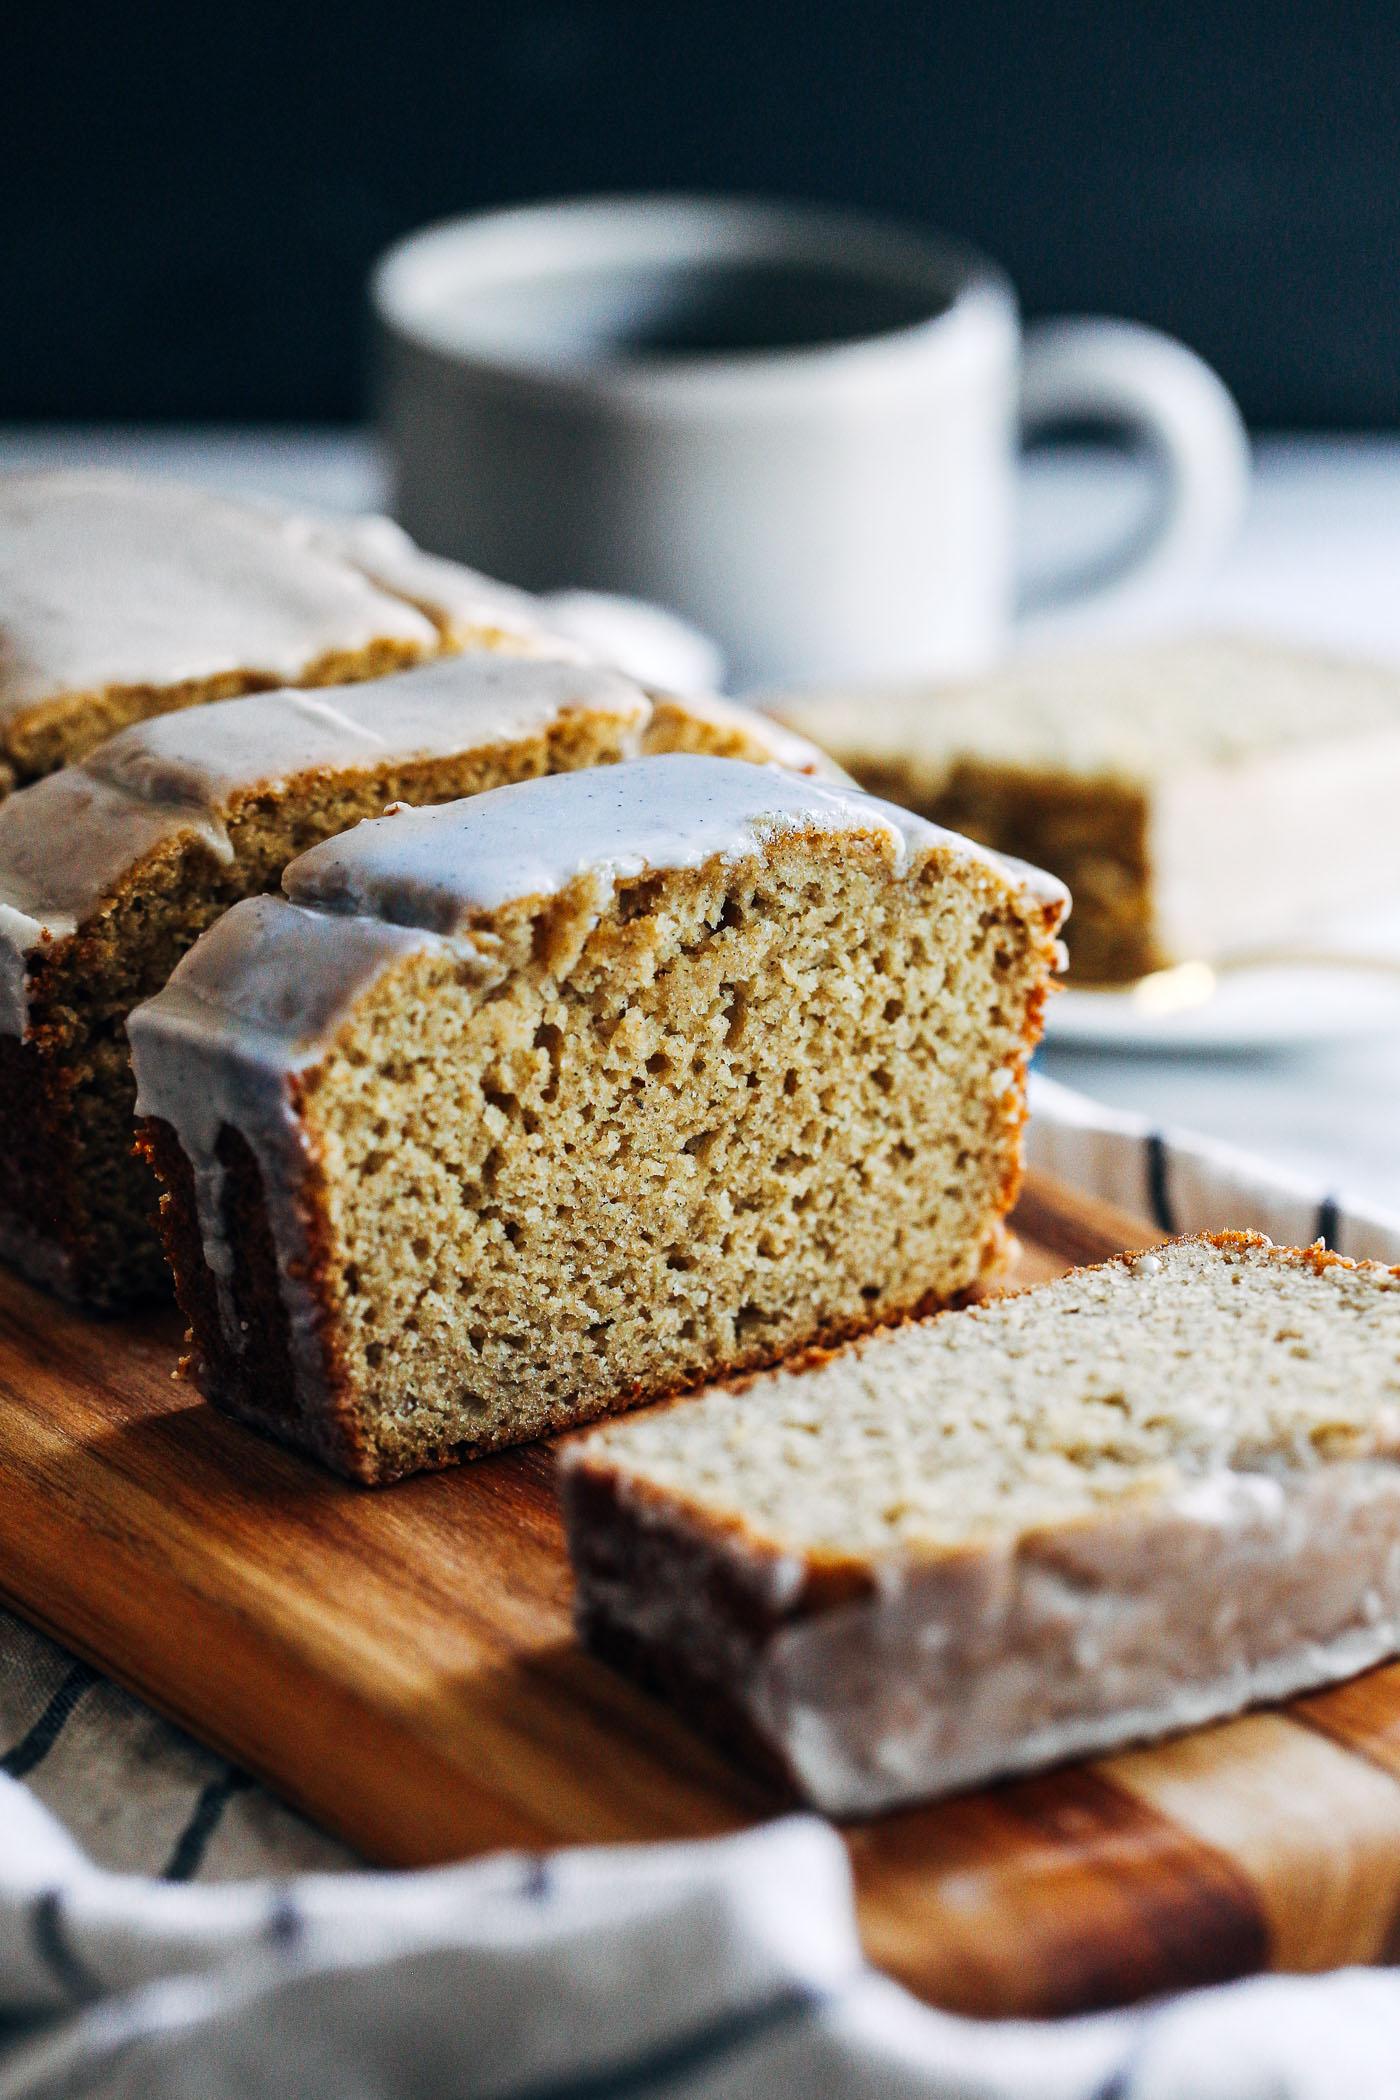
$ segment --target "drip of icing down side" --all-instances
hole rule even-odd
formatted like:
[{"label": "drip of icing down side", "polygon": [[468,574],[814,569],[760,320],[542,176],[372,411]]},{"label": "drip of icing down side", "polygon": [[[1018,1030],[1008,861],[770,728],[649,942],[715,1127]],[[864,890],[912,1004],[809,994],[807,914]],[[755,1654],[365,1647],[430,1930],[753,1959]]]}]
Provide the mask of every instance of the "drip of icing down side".
[{"label": "drip of icing down side", "polygon": [[1054,1539],[994,1545],[977,1571],[888,1566],[872,1596],[780,1629],[752,1664],[741,1696],[756,1729],[784,1758],[809,1803],[832,1816],[867,1815],[1190,1728],[1354,1674],[1393,1654],[1400,1643],[1400,1558],[1392,1544],[1400,1511],[1400,1468],[1364,1459],[1288,1469],[1270,1478],[1225,1469],[1085,1528],[1057,1564]]},{"label": "drip of icing down side", "polygon": [[282,1258],[282,1291],[299,1368],[314,1381],[318,1368],[310,1300],[289,1272],[306,1253],[296,1192],[307,1161],[293,1094],[297,1074],[317,1061],[346,1011],[388,966],[434,942],[431,936],[368,919],[336,921],[270,896],[240,901],[207,931],[177,968],[164,990],[129,1016],[128,1031],[138,1088],[137,1114],[161,1117],[177,1131],[191,1166],[204,1255],[217,1284],[222,1322],[231,1337],[239,1332],[231,1288],[232,1260],[224,1223],[224,1170],[218,1156],[218,1139],[225,1125],[243,1135],[258,1160],[268,1212]]}]

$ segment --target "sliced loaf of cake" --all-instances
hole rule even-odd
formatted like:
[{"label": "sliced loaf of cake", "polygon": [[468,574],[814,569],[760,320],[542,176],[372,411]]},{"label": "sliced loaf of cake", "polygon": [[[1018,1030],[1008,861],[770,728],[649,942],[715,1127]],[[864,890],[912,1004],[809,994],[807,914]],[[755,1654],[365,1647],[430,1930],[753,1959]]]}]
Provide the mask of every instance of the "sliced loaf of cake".
[{"label": "sliced loaf of cake", "polygon": [[605,763],[683,742],[820,771],[820,753],[725,702],[655,701],[625,678],[600,668],[475,653],[424,665],[366,687],[254,695],[131,726],[87,757],[0,803],[0,1251],[37,1279],[98,1310],[170,1287],[154,1228],[151,1176],[132,1151],[134,1094],[124,1028],[129,1008],[158,989],[192,941],[233,902],[275,887],[289,858],[394,802],[448,801],[533,775]]},{"label": "sliced loaf of cake", "polygon": [[1400,884],[1400,671],[1286,646],[1222,637],[1107,648],[1028,660],[967,686],[794,696],[777,703],[783,720],[818,740],[865,787],[1061,875],[1076,899],[1068,941],[1072,977],[1088,982],[1123,982],[1173,964],[1295,944],[1342,906],[1390,895]]},{"label": "sliced loaf of cake", "polygon": [[1400,1272],[1233,1233],[1173,1243],[962,1312],[904,1326],[576,1440],[564,1451],[562,1487],[582,1635],[597,1651],[673,1695],[691,1714],[826,1812],[860,1815],[1186,1727],[1350,1674],[1400,1647]]},{"label": "sliced loaf of cake", "polygon": [[236,504],[198,489],[98,472],[0,475],[0,791],[55,770],[130,722],[255,689],[336,685],[380,676],[421,659],[468,648],[499,648],[570,659],[582,654],[575,645],[547,633],[534,600],[455,565],[425,556],[387,519],[307,520],[263,506]]},{"label": "sliced loaf of cake", "polygon": [[285,898],[241,903],[208,932],[129,1025],[147,1149],[165,1185],[163,1232],[193,1333],[192,1368],[209,1398],[364,1481],[382,1480],[523,1440],[976,1289],[1000,1258],[1003,1219],[1018,1185],[1025,1063],[1038,1035],[1066,897],[1060,886],[851,790],[720,759],[675,754],[501,789],[464,803],[388,815],[302,855],[284,875]]}]

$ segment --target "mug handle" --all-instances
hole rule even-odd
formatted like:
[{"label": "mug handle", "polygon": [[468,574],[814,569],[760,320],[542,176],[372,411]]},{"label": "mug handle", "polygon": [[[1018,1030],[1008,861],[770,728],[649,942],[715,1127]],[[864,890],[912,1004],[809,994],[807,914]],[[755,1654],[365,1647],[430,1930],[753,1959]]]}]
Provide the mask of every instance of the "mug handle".
[{"label": "mug handle", "polygon": [[1210,366],[1180,342],[1152,328],[1121,320],[1074,317],[1038,324],[1027,330],[1022,369],[1021,410],[1023,434],[1073,422],[1107,424],[1141,436],[1158,460],[1160,497],[1146,523],[1124,544],[1075,573],[1023,584],[1020,611],[1038,618],[1092,597],[1096,611],[1129,609],[1199,578],[1230,548],[1242,523],[1250,486],[1250,450],[1245,426],[1231,393]]}]

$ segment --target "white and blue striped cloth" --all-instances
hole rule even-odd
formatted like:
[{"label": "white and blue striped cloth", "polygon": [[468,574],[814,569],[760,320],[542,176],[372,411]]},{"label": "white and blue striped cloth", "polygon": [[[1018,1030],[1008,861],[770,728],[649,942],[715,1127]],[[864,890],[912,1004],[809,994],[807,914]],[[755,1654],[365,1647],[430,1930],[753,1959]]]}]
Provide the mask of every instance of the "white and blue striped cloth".
[{"label": "white and blue striped cloth", "polygon": [[1033,1167],[1156,1224],[1167,1235],[1243,1228],[1263,1233],[1282,1245],[1308,1245],[1320,1238],[1343,1255],[1400,1265],[1400,1214],[1350,1201],[1213,1138],[1155,1126],[1145,1118],[1105,1106],[1034,1071],[1031,1076],[1027,1160]]},{"label": "white and blue striped cloth", "polygon": [[[0,1615],[0,2100],[274,2100],[778,2100],[1396,2100],[1400,2093],[1400,1977],[1389,1971],[1240,1984],[1132,2012],[1051,2025],[966,2023],[928,2010],[865,1966],[857,1943],[845,1851],[815,1818],[787,1818],[741,1838],[690,1845],[501,1858],[417,1875],[371,1873],[255,1784],[36,1633]],[[1283,1241],[1326,1239],[1347,1253],[1400,1261],[1400,1220],[1343,1207],[1219,1146],[1148,1128],[1037,1078],[1030,1142],[1032,1163],[1175,1231],[1249,1225]]]},{"label": "white and blue striped cloth", "polygon": [[731,1840],[532,1857],[514,1855],[409,1876],[348,1872],[202,1886],[112,1874],[93,1865],[22,1786],[0,1778],[0,2007],[10,2038],[0,2058],[0,2100],[619,2100],[1143,2100],[1393,2100],[1400,2087],[1400,1976],[1352,1971],[1304,1982],[1264,1979],[1128,2012],[1048,2025],[971,2023],[928,2010],[865,1965],[856,1936],[846,1855],[836,1835],[814,1818],[787,1818]]}]

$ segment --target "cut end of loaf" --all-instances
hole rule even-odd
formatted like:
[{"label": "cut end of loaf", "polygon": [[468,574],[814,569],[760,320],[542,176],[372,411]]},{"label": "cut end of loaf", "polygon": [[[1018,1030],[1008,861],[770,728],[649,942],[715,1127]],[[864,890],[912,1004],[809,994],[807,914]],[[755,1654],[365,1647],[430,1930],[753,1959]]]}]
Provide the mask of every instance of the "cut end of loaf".
[{"label": "cut end of loaf", "polygon": [[[0,1033],[0,1233],[7,1255],[34,1280],[98,1311],[169,1294],[170,1278],[153,1223],[155,1194],[148,1170],[133,1154],[135,1091],[124,1025],[133,1006],[158,992],[198,937],[237,901],[272,890],[290,859],[400,799],[429,804],[472,795],[521,778],[619,762],[634,738],[633,708],[625,692],[612,704],[566,706],[514,736],[474,742],[466,713],[459,746],[431,756],[400,754],[381,736],[382,756],[355,750],[339,764],[317,763],[272,779],[259,772],[251,722],[246,778],[205,784],[204,804],[114,793],[99,776],[85,798],[83,769],[70,769],[25,791],[0,813],[0,888],[36,908],[35,873],[70,890],[55,901],[79,920],[74,931],[10,959],[24,978],[24,1039]],[[64,828],[71,852],[68,867],[49,873],[51,827]],[[229,744],[240,703],[219,710],[218,735]],[[95,868],[94,895],[80,895],[86,867]],[[178,771],[168,754],[157,754],[179,790]],[[139,781],[143,746],[127,753]],[[190,732],[189,749],[198,758],[199,734]],[[210,837],[226,842],[217,856]]]},{"label": "cut end of loaf", "polygon": [[[740,867],[652,875],[627,885],[589,932],[590,900],[566,898],[512,929],[519,964],[488,1007],[450,991],[444,964],[417,964],[360,1014],[307,1099],[319,1144],[344,1168],[328,1184],[332,1297],[352,1438],[371,1472],[389,1476],[545,1433],[912,1310],[951,1301],[978,1285],[1014,1193],[1027,1011],[1045,956],[1015,915],[959,878],[910,897],[872,858],[796,840]],[[434,1110],[440,1088],[469,1112],[447,1120]],[[405,1160],[412,1161],[412,1197],[401,1196]]]},{"label": "cut end of loaf", "polygon": [[[866,828],[843,819],[811,832],[797,822],[701,862],[623,876],[601,897],[594,875],[472,916],[467,948],[427,933],[363,994],[295,1084],[300,1147],[313,1166],[317,1248],[284,1265],[284,1289],[303,1296],[296,1408],[263,1425],[308,1443],[358,1478],[388,1479],[523,1440],[976,1292],[1003,1249],[1002,1218],[1016,1196],[1026,1060],[1037,1036],[1060,906],[955,842],[928,837],[911,853],[877,810]],[[250,1377],[234,1320],[206,1294],[193,1316],[205,1390],[255,1419],[266,1369]],[[299,935],[335,945],[347,921],[302,908]],[[710,778],[696,759],[659,760],[669,792]],[[223,1237],[235,1298],[244,1232]]]}]

